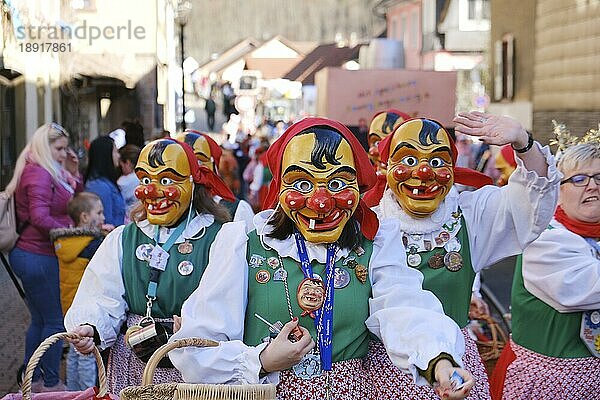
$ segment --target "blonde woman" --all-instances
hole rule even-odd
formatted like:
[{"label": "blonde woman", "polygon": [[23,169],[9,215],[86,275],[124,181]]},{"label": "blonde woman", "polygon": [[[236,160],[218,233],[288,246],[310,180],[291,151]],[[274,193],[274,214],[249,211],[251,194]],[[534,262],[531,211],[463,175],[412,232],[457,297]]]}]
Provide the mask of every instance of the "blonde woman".
[{"label": "blonde woman", "polygon": [[[43,125],[37,130],[19,157],[13,178],[6,188],[9,193],[14,193],[17,218],[21,234],[14,249],[10,252],[10,261],[15,273],[22,281],[31,318],[31,322],[27,332],[26,339],[24,363],[26,364],[34,351],[42,340],[53,334],[64,330],[59,291],[59,280],[58,263],[49,234],[50,229],[68,227],[72,222],[67,213],[67,204],[76,191],[82,190],[82,184],[78,177],[78,160],[76,155],[68,149],[69,135],[60,125],[52,123]],[[47,351],[34,374],[34,391],[47,391],[64,390],[64,386],[59,377],[59,367],[62,348],[61,344],[56,344]]]}]

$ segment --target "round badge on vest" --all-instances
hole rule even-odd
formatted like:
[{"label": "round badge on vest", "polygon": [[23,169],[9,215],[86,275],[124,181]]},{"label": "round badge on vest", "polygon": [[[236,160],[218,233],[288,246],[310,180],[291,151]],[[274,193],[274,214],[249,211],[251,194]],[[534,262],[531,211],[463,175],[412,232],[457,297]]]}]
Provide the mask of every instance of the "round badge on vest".
[{"label": "round badge on vest", "polygon": [[337,289],[342,289],[346,287],[350,282],[350,275],[348,271],[342,268],[336,267],[334,270],[334,288]]},{"label": "round badge on vest", "polygon": [[149,261],[150,259],[150,254],[151,254],[154,247],[152,244],[140,244],[136,249],[135,254],[137,259],[141,261]]},{"label": "round badge on vest", "polygon": [[462,267],[463,265],[463,261],[462,257],[459,252],[453,251],[448,253],[444,256],[444,264],[449,271],[455,272],[459,271]]},{"label": "round badge on vest", "polygon": [[193,272],[194,268],[192,262],[185,260],[179,263],[177,268],[179,273],[183,276],[187,276],[191,274]]},{"label": "round badge on vest", "polygon": [[270,275],[269,271],[264,269],[260,269],[256,274],[256,281],[261,284],[264,284],[268,282],[269,281],[271,276]]}]

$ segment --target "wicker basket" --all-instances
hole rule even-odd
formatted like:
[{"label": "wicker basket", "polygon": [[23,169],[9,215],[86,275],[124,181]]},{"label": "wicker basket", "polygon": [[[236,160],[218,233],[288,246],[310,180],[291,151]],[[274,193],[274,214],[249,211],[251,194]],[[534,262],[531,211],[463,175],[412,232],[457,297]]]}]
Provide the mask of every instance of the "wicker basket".
[{"label": "wicker basket", "polygon": [[489,315],[484,315],[478,318],[478,319],[485,322],[488,326],[490,330],[492,338],[488,341],[477,340],[476,342],[478,350],[485,365],[488,376],[491,376],[497,361],[508,339],[506,335],[494,318]]},{"label": "wicker basket", "polygon": [[[31,387],[34,371],[41,358],[48,349],[51,346],[60,340],[73,339],[77,339],[81,337],[75,333],[62,332],[53,335],[49,337],[41,343],[32,355],[27,365],[23,379],[22,390],[22,396],[23,400],[31,400],[32,398]],[[98,369],[99,389],[95,397],[98,399],[104,398],[108,394],[105,369],[99,350],[94,346],[93,352],[97,365]],[[75,397],[78,392],[69,392]]]},{"label": "wicker basket", "polygon": [[172,383],[156,384],[152,383],[155,369],[159,361],[171,350],[178,348],[193,346],[198,347],[213,347],[218,346],[217,342],[211,340],[195,338],[187,338],[163,345],[151,356],[144,370],[142,386],[128,387],[123,389],[120,394],[120,400],[275,400],[276,390],[274,385],[261,384],[257,385],[227,385]]}]

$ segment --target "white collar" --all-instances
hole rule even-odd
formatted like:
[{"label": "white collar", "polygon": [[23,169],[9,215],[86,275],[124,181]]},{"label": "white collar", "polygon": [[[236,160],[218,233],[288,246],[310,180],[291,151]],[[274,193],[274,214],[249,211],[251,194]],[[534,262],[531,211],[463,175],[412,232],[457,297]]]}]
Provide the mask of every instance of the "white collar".
[{"label": "white collar", "polygon": [[[299,263],[300,260],[297,251],[295,240],[293,235],[283,240],[274,239],[266,236],[274,230],[272,226],[268,224],[270,218],[275,211],[271,209],[259,212],[255,215],[253,220],[257,233],[262,244],[275,251],[283,258],[290,257]],[[326,263],[327,257],[327,246],[323,244],[318,244],[306,241],[307,252],[311,261],[315,260],[320,263]],[[349,253],[349,249],[339,249],[337,253],[336,260],[346,257]]]},{"label": "white collar", "polygon": [[385,191],[379,205],[378,215],[382,218],[392,218],[398,221],[402,231],[409,233],[427,233],[439,230],[445,222],[452,218],[452,213],[458,210],[458,205],[459,193],[453,186],[449,193],[440,204],[434,213],[427,217],[423,218],[415,218],[406,213],[400,206],[395,197],[394,193],[388,187]]},{"label": "white collar", "polygon": [[[208,227],[214,223],[214,216],[211,214],[203,213],[195,216],[190,222],[184,231],[174,243],[180,243],[199,234],[201,230]],[[137,222],[137,225],[144,234],[150,238],[154,239],[156,225],[150,224],[147,219]],[[164,243],[175,228],[160,226],[159,231],[159,242]]]}]

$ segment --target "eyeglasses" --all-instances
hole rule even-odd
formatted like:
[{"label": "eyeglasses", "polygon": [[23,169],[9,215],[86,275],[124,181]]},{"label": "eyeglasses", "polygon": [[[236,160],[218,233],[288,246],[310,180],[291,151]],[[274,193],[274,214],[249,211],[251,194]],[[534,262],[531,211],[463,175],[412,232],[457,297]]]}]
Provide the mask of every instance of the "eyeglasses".
[{"label": "eyeglasses", "polygon": [[600,186],[600,173],[594,175],[578,174],[564,180],[560,182],[561,185],[568,182],[571,182],[574,186],[579,187],[584,187],[588,185],[592,177],[596,184]]}]

